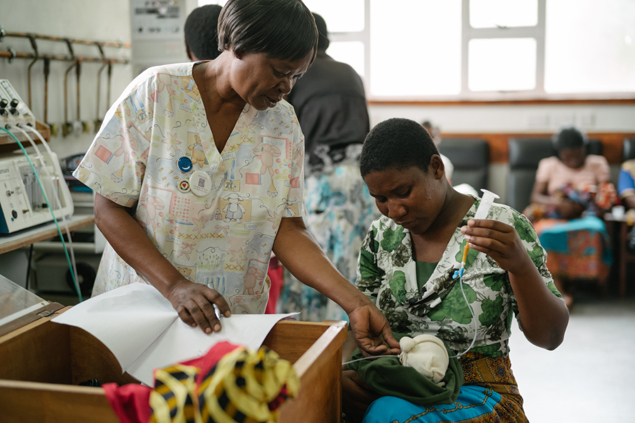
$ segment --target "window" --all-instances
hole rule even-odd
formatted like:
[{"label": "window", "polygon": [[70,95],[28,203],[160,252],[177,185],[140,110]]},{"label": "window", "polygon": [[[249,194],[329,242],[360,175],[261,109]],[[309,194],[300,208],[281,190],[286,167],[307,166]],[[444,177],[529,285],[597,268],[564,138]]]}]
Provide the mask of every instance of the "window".
[{"label": "window", "polygon": [[327,23],[329,32],[339,33],[350,32],[360,32],[364,30],[365,26],[365,0],[303,0],[304,4],[313,12],[317,13],[322,16]]},{"label": "window", "polygon": [[559,0],[547,2],[545,69],[545,92],[551,93],[604,92],[635,92],[635,1],[617,0],[603,0],[599,2],[591,0]]},{"label": "window", "polygon": [[512,91],[531,90],[535,89],[536,65],[536,40],[532,38],[500,38],[496,39],[471,39],[468,46],[469,55],[468,76],[468,86],[471,91]]},{"label": "window", "polygon": [[538,0],[470,0],[469,8],[470,24],[471,28],[498,28],[521,27],[530,27],[538,25]]},{"label": "window", "polygon": [[328,54],[336,60],[338,61],[347,63],[354,68],[357,73],[364,78],[365,73],[364,52],[364,43],[361,41],[331,41],[328,50]]},{"label": "window", "polygon": [[461,90],[461,0],[391,0],[370,0],[370,94],[378,96],[414,96],[459,94]]},{"label": "window", "polygon": [[[476,0],[303,0],[309,9],[323,16],[328,25],[331,44],[327,52],[337,60],[348,63],[362,76],[369,98],[377,100],[508,100],[570,98],[632,98],[635,88],[635,0]],[[199,4],[213,3],[224,4],[227,0],[199,0]]]}]

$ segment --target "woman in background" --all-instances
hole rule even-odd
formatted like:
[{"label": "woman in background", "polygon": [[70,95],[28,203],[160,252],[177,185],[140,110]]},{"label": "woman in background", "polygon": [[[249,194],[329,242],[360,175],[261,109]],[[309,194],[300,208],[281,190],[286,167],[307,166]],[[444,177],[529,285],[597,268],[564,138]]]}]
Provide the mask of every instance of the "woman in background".
[{"label": "woman in background", "polygon": [[[623,163],[620,170],[618,185],[618,192],[625,209],[628,210],[627,215],[627,224],[632,225],[635,220],[635,159],[631,159]],[[631,230],[629,237],[629,248],[635,250],[635,230]]]},{"label": "woman in background", "polygon": [[614,186],[610,182],[610,171],[608,163],[603,156],[587,154],[588,139],[579,129],[572,127],[561,129],[553,142],[558,155],[549,157],[540,161],[531,198],[532,203],[524,212],[534,225],[540,236],[540,241],[549,254],[548,267],[554,278],[555,283],[570,308],[573,303],[573,297],[567,290],[566,284],[572,279],[599,279],[602,283],[608,275],[611,260],[611,256],[607,241],[608,237],[604,223],[598,216],[610,209],[616,198]]},{"label": "woman in background", "polygon": [[[326,52],[329,44],[327,24],[320,15],[313,13],[319,35],[317,56],[313,65],[296,85],[287,98],[297,113],[299,123],[306,138],[305,198],[307,213],[304,218],[305,224],[320,246],[339,271],[351,284],[355,282],[357,260],[365,232],[375,216],[374,204],[361,177],[358,165],[363,141],[369,131],[369,120],[363,83],[360,77],[350,65],[332,59]],[[313,289],[301,283],[289,273],[285,271],[284,286],[279,307],[280,312],[301,312],[301,319],[314,321],[347,319],[346,315],[336,303]]]}]

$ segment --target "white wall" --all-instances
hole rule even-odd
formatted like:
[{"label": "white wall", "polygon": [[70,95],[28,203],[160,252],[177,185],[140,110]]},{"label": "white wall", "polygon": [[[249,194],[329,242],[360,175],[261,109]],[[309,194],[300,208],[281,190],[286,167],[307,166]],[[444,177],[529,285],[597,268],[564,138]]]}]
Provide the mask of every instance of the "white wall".
[{"label": "white wall", "polygon": [[574,124],[589,132],[635,132],[635,105],[594,105],[537,105],[447,106],[390,106],[372,105],[369,109],[372,126],[391,117],[403,117],[421,121],[427,118],[440,127],[442,132],[463,133],[478,132],[495,133],[518,132],[536,133],[557,131],[561,126]]},{"label": "white wall", "polygon": [[[391,106],[371,105],[370,109],[371,125],[392,117],[405,117],[420,121],[427,118],[442,128],[442,132],[464,133],[479,132],[555,132],[562,125],[575,124],[590,132],[635,132],[635,105],[557,105],[553,106],[533,105],[507,106]],[[1,23],[7,31],[26,32],[98,40],[131,42],[129,0],[0,0]],[[53,61],[49,83],[48,122],[62,123],[64,114],[63,90],[64,72],[70,63]],[[92,120],[96,118],[96,74],[100,64],[86,63],[83,67],[81,82],[81,119]],[[4,58],[0,62],[0,77],[9,79],[24,99],[27,100],[27,84],[26,71],[29,61],[21,59],[10,64]],[[86,151],[95,135],[91,134],[75,134],[65,138],[60,135],[52,139],[51,146],[62,157]],[[33,111],[39,120],[43,120],[43,65],[41,61],[32,68]],[[131,65],[115,65],[112,79],[111,102],[115,101],[133,77]],[[490,167],[490,187],[500,193],[505,193],[506,165],[495,164]],[[31,51],[27,39],[5,38],[0,46],[3,51],[10,45],[18,51]],[[69,76],[69,118],[76,119],[75,78],[73,70]],[[63,43],[38,41],[40,52],[65,54],[67,50]],[[105,70],[102,76],[101,116],[107,111]],[[98,55],[97,48],[88,46],[75,46],[76,54]],[[130,57],[130,51],[107,48],[106,55],[118,57]],[[195,0],[187,0],[188,11],[197,6]]]},{"label": "white wall", "polygon": [[[0,22],[7,32],[32,32],[40,34],[92,40],[131,42],[129,0],[0,0]],[[61,124],[64,120],[64,74],[70,62],[51,61],[48,96],[48,122]],[[97,71],[101,65],[97,63],[83,63],[82,68],[80,99],[82,120],[94,120],[96,116],[96,91]],[[17,58],[10,65],[6,59],[0,59],[0,79],[9,79],[24,101],[28,102],[27,70],[30,60]],[[85,152],[92,141],[95,132],[75,134],[67,137],[61,137],[61,130],[59,135],[51,140],[51,147],[61,157]],[[39,60],[33,67],[31,72],[32,88],[32,110],[38,120],[44,120],[44,94],[43,61]],[[112,79],[111,102],[115,101],[123,90],[132,79],[132,67],[128,65],[114,65]],[[68,80],[68,114],[70,120],[76,120],[76,84],[75,71],[71,70]],[[41,54],[67,54],[66,43],[38,40],[38,48]],[[19,52],[32,52],[28,39],[7,37],[0,44],[3,52],[9,45]],[[93,46],[74,45],[75,54],[98,57],[100,52]],[[102,118],[106,111],[106,68],[102,75],[100,114]],[[106,57],[130,57],[130,49],[105,48]]]},{"label": "white wall", "polygon": [[[39,34],[100,41],[114,41],[131,42],[129,0],[0,0],[0,23],[7,32],[31,32]],[[48,123],[60,123],[64,122],[64,74],[70,62],[52,61],[48,93]],[[101,65],[97,63],[82,63],[80,114],[82,120],[93,120],[97,117],[96,91],[97,71]],[[25,102],[28,102],[27,70],[30,60],[18,58],[11,63],[6,59],[0,59],[0,79],[8,79]],[[61,157],[86,152],[96,133],[82,133],[63,137],[59,135],[51,139],[50,147]],[[27,248],[0,255],[0,268],[3,275],[23,286],[25,282]],[[39,60],[32,68],[32,109],[37,120],[44,121],[44,91],[43,61]],[[111,84],[111,102],[115,101],[123,90],[133,78],[131,65],[114,65]],[[66,43],[36,40],[40,54],[68,54]],[[70,120],[76,120],[76,81],[74,69],[69,73],[68,108]],[[26,39],[7,37],[0,43],[0,49],[4,52],[9,45],[19,52],[32,52],[30,42]],[[102,72],[100,114],[102,118],[109,107],[106,103],[107,69]],[[99,50],[93,46],[74,45],[75,55],[99,57]],[[106,57],[130,57],[130,49],[105,48]]]},{"label": "white wall", "polygon": [[[409,118],[417,121],[430,120],[441,128],[441,132],[450,133],[554,133],[562,126],[574,124],[588,132],[635,132],[635,105],[542,105],[442,106],[393,106],[371,105],[369,110],[372,127],[383,120],[395,117]],[[506,200],[508,168],[507,164],[490,164],[488,187],[501,196],[501,202]],[[612,169],[613,180],[617,179],[618,167],[614,165]]]}]

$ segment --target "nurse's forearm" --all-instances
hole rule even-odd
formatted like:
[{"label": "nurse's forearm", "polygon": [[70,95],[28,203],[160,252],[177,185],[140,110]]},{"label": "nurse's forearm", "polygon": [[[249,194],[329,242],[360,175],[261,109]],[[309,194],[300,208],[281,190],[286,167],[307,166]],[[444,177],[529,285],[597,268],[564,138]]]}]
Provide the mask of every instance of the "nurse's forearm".
[{"label": "nurse's forearm", "polygon": [[315,289],[337,303],[348,313],[360,306],[370,302],[359,290],[338,272],[306,228],[302,218],[283,218],[273,248],[276,255],[282,264],[299,280],[306,285]]},{"label": "nurse's forearm", "polygon": [[124,260],[166,297],[175,283],[182,279],[182,275],[178,271],[159,251],[136,220],[130,215],[127,209],[98,194],[95,198],[95,222],[97,226],[120,257]]}]

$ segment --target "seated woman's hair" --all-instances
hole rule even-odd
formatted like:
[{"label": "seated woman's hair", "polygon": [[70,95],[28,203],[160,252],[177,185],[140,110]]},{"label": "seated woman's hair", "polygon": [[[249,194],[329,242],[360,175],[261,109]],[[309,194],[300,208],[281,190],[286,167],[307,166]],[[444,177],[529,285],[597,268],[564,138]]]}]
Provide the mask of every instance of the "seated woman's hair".
[{"label": "seated woman's hair", "polygon": [[360,167],[361,175],[364,176],[372,172],[383,171],[389,169],[405,169],[415,166],[426,172],[432,156],[439,153],[430,135],[424,127],[412,120],[400,118],[393,118],[380,123],[371,130],[364,143],[360,159]]},{"label": "seated woman's hair", "polygon": [[582,131],[575,127],[571,126],[572,127],[566,127],[560,130],[558,134],[554,138],[554,147],[557,152],[567,149],[584,147],[588,143],[588,139],[586,135]]},{"label": "seated woman's hair", "polygon": [[311,54],[314,59],[317,52],[318,38],[318,33],[313,16],[307,7],[299,0],[229,0],[223,8],[219,19],[218,34],[219,50],[224,51],[230,49],[239,56],[245,53],[264,53],[274,59],[295,61],[300,60]]}]

